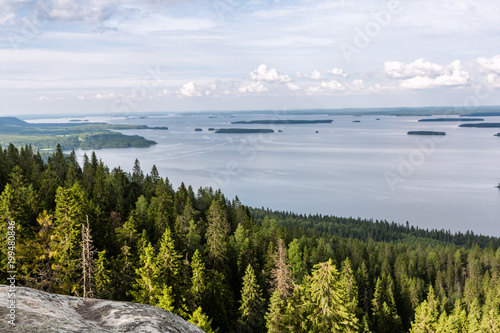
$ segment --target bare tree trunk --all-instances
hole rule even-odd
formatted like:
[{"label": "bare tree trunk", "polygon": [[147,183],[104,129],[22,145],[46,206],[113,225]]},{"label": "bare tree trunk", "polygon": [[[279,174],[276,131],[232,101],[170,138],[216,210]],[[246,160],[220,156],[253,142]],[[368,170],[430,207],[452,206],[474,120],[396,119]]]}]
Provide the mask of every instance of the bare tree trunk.
[{"label": "bare tree trunk", "polygon": [[95,252],[91,235],[90,234],[88,215],[85,217],[87,218],[86,225],[82,223],[82,257],[83,279],[83,297],[88,298],[94,297],[93,287],[94,283],[93,279],[94,279],[93,273],[94,269],[94,261],[93,256]]}]

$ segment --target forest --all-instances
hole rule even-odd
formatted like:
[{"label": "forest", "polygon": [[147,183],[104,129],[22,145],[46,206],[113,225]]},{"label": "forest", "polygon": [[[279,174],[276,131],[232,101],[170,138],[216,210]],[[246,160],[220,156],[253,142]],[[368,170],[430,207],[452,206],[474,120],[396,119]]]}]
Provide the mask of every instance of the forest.
[{"label": "forest", "polygon": [[[306,215],[245,206],[238,198],[227,199],[221,191],[210,188],[195,189],[182,183],[176,190],[166,177],[160,176],[155,166],[146,174],[136,159],[132,172],[109,168],[92,152],[79,163],[75,153],[65,155],[60,147],[46,160],[31,146],[17,148],[12,144],[0,148],[0,265],[5,268],[14,256],[18,274],[18,284],[54,293],[151,304],[177,314],[209,332],[500,332],[500,238],[441,230],[429,230],[387,222],[317,215]],[[15,254],[9,252],[9,232],[15,232]],[[1,269],[1,280],[6,281],[8,269]]]},{"label": "forest", "polygon": [[[118,130],[145,129],[157,129],[164,130],[169,128],[163,127],[150,127],[143,125],[130,125],[98,123],[29,123],[14,117],[0,117],[0,145],[8,145],[11,143],[18,147],[29,145],[38,150],[54,152],[59,144],[63,150],[112,148],[149,147],[157,143],[138,135],[127,135],[114,131]],[[47,153],[42,156],[46,157]]]}]

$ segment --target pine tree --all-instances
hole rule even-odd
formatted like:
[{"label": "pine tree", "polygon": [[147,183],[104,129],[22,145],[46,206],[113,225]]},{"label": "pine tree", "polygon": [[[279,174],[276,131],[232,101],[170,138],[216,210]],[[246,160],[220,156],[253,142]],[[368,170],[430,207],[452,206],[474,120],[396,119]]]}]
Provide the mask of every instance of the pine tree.
[{"label": "pine tree", "polygon": [[262,291],[259,285],[258,285],[254,270],[251,265],[248,265],[243,280],[243,284],[241,294],[241,299],[239,311],[241,315],[239,321],[240,327],[243,332],[262,332],[264,329],[264,300],[262,296]]}]

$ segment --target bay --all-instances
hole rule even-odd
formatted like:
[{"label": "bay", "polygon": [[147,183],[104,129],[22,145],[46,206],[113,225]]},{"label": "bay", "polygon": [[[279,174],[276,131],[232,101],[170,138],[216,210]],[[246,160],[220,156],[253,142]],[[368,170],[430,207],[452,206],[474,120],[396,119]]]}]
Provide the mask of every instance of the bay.
[{"label": "bay", "polygon": [[[85,117],[90,121],[105,121],[111,123],[140,124],[152,126],[167,126],[170,130],[128,130],[121,133],[132,135],[140,135],[159,143],[149,148],[103,149],[95,152],[110,167],[120,167],[126,171],[131,171],[135,158],[139,159],[143,172],[149,172],[154,163],[163,177],[167,177],[176,188],[183,182],[196,190],[200,187],[210,186],[221,189],[226,196],[232,199],[236,194],[245,205],[309,214],[330,214],[409,223],[420,228],[441,229],[464,232],[468,230],[487,235],[500,236],[500,190],[494,186],[500,182],[500,137],[493,136],[499,129],[461,128],[455,122],[417,122],[421,117],[371,116],[362,117],[317,115],[297,116],[274,114],[236,114],[212,115],[203,114],[158,116],[141,119],[137,117]],[[231,121],[258,119],[332,119],[332,124],[282,125],[230,125]],[[272,134],[216,134],[207,129],[211,127],[270,128],[276,131]],[[445,131],[447,135],[443,137],[406,135],[409,130]],[[500,117],[487,117],[487,122],[500,122]],[[81,162],[84,154],[91,152],[81,150],[76,152]],[[197,133],[194,128],[203,128]]]}]

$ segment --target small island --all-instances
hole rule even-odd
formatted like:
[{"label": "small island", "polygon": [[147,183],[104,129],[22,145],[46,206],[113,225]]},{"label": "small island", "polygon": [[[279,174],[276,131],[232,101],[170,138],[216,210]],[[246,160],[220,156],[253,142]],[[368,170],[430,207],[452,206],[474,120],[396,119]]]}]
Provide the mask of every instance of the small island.
[{"label": "small island", "polygon": [[406,134],[409,135],[438,135],[442,136],[447,134],[445,132],[435,131],[410,131]]},{"label": "small island", "polygon": [[270,129],[254,129],[234,128],[221,128],[223,129],[218,129],[214,132],[216,133],[223,134],[246,134],[265,133],[274,133],[274,130]]},{"label": "small island", "polygon": [[208,131],[214,131],[216,129],[212,128],[208,128]]},{"label": "small island", "polygon": [[498,133],[493,136],[495,136],[500,137],[500,133]]},{"label": "small island", "polygon": [[195,128],[196,133],[197,132],[199,132],[203,131],[202,128]]},{"label": "small island", "polygon": [[476,123],[474,124],[461,124],[460,127],[468,127],[485,128],[500,128],[500,123]]},{"label": "small island", "polygon": [[277,119],[275,120],[259,120],[245,121],[241,121],[231,122],[231,124],[253,124],[274,125],[272,124],[279,125],[287,125],[308,124],[312,124],[331,123],[334,121],[332,120],[285,120]]},{"label": "small island", "polygon": [[460,122],[479,121],[484,121],[484,119],[482,118],[429,118],[427,119],[421,119],[417,121],[420,122]]},{"label": "small island", "polygon": [[358,120],[354,120],[351,122],[355,123],[359,123],[362,121]]},{"label": "small island", "polygon": [[159,130],[168,130],[168,127],[163,127],[157,126],[159,127],[148,127],[148,129]]}]

